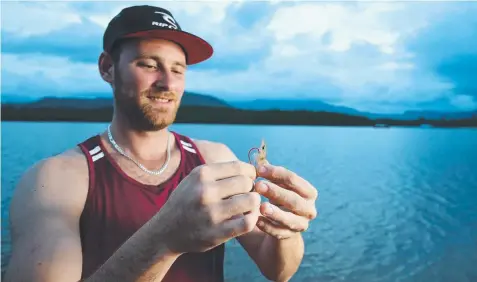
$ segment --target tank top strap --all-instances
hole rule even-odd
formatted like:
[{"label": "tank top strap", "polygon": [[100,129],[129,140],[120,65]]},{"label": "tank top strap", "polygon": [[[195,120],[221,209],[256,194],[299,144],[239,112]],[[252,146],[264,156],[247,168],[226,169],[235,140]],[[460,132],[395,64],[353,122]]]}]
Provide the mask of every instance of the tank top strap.
[{"label": "tank top strap", "polygon": [[174,131],[171,131],[174,135],[177,141],[178,140],[179,147],[181,151],[182,156],[188,160],[190,160],[197,166],[204,164],[205,164],[205,160],[202,155],[194,141],[189,137],[178,133]]},{"label": "tank top strap", "polygon": [[81,149],[88,159],[89,161],[94,162],[95,162],[105,156],[103,150],[101,146],[100,135],[95,135],[93,136],[78,144],[78,145]]},{"label": "tank top strap", "polygon": [[87,160],[89,175],[89,189],[90,191],[94,188],[96,180],[95,163],[100,160],[104,159],[105,155],[102,148],[101,144],[100,135],[98,134],[92,136],[84,141],[78,144],[79,149],[80,148]]}]

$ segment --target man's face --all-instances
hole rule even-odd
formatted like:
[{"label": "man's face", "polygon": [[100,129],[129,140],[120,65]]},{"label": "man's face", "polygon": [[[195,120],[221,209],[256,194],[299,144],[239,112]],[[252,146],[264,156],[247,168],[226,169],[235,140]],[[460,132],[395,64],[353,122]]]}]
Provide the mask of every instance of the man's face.
[{"label": "man's face", "polygon": [[112,84],[117,107],[120,114],[130,121],[132,127],[147,131],[163,129],[174,122],[185,87],[186,58],[182,49],[177,45],[169,41],[153,39],[139,41],[129,44],[125,44],[120,55],[119,60],[114,67],[114,75]]}]

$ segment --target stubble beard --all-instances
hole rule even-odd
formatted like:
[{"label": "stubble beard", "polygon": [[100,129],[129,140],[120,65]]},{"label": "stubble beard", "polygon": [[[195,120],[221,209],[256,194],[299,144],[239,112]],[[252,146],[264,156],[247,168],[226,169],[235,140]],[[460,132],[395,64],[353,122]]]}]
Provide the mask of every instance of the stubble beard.
[{"label": "stubble beard", "polygon": [[[124,86],[119,73],[116,73],[115,78],[115,86],[114,91],[115,101],[115,105],[124,119],[128,120],[129,126],[138,131],[157,131],[168,127],[175,121],[179,103],[177,94],[169,91],[152,90],[152,89],[138,93]],[[168,109],[154,108],[147,97],[151,93],[158,95],[160,94],[169,97],[175,97],[173,102],[176,106],[172,109]]]}]

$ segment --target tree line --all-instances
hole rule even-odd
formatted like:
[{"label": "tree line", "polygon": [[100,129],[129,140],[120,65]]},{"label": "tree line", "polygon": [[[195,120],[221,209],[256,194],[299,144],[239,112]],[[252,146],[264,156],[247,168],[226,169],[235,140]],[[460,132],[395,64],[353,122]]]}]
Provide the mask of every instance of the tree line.
[{"label": "tree line", "polygon": [[[219,124],[252,124],[275,125],[311,125],[344,126],[416,126],[427,125],[437,127],[477,127],[477,114],[470,118],[460,119],[448,119],[430,120],[422,118],[413,120],[383,119],[371,119],[366,117],[330,112],[269,110],[265,111],[249,110],[221,107],[193,106],[181,106],[178,111],[176,119],[176,123],[196,123]],[[58,121],[81,122],[107,122],[111,121],[113,111],[113,107],[107,107],[91,109],[48,107],[35,108],[21,107],[10,105],[2,105],[2,121]]]}]

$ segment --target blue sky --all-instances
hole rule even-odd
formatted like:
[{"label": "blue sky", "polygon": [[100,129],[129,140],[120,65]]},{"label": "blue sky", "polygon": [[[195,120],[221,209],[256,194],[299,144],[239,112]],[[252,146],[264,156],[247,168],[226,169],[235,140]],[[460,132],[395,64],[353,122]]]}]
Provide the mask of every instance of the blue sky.
[{"label": "blue sky", "polygon": [[401,112],[407,110],[430,110],[463,111],[477,109],[477,2],[432,2],[384,1],[362,2],[280,1],[183,1],[111,2],[48,1],[25,2],[2,2],[2,95],[59,96],[90,96],[99,94],[110,95],[110,88],[99,77],[96,62],[101,49],[102,33],[109,20],[124,7],[138,3],[153,4],[171,10],[182,28],[206,38],[215,48],[214,56],[209,61],[191,67],[187,75],[187,89],[225,99],[282,98],[313,98],[334,104],[347,106],[366,111],[379,112]]}]

